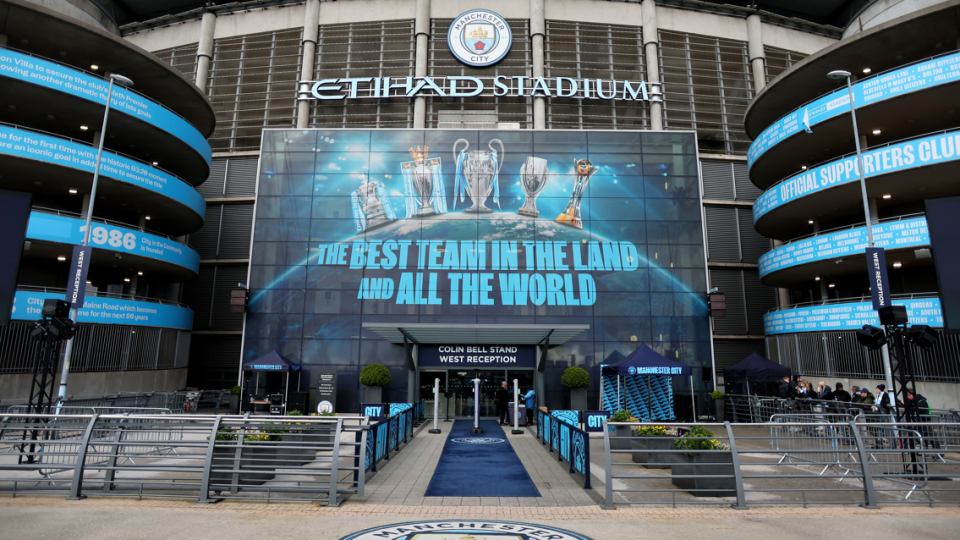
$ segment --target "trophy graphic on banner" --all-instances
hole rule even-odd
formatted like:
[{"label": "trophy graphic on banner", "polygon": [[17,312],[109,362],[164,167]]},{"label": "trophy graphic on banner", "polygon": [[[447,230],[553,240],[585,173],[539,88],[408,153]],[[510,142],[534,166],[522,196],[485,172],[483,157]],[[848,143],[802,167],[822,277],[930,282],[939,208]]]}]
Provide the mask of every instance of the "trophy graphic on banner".
[{"label": "trophy graphic on banner", "polygon": [[[486,213],[493,212],[483,204],[492,192],[494,202],[499,206],[499,183],[498,178],[504,152],[502,141],[494,139],[488,143],[489,150],[474,150],[468,152],[469,142],[464,139],[459,139],[454,143],[453,152],[457,165],[454,192],[454,208],[458,197],[462,203],[466,192],[474,204],[463,212],[468,213]],[[458,153],[457,148],[462,142],[465,146]],[[494,143],[498,144],[500,148],[499,154],[494,148]]]},{"label": "trophy graphic on banner", "polygon": [[591,177],[598,171],[599,167],[594,166],[588,159],[575,160],[575,166],[576,180],[572,196],[565,209],[554,221],[564,223],[582,229],[581,208],[581,202],[584,190]]},{"label": "trophy graphic on banner", "polygon": [[525,201],[518,211],[519,214],[525,215],[538,218],[539,212],[536,208],[536,198],[543,190],[547,183],[549,175],[546,159],[533,157],[526,157],[526,159],[520,170],[520,184],[526,197]]},{"label": "trophy graphic on banner", "polygon": [[361,174],[362,181],[358,189],[350,194],[355,222],[358,232],[380,226],[397,219],[392,206],[387,198],[383,182],[370,181],[366,176]]},{"label": "trophy graphic on banner", "polygon": [[444,188],[441,175],[441,162],[440,158],[427,159],[429,147],[424,147],[422,151],[418,145],[416,150],[410,148],[410,153],[414,161],[401,163],[401,167],[404,184],[405,196],[406,218],[417,216],[427,216],[446,212],[446,202]]}]

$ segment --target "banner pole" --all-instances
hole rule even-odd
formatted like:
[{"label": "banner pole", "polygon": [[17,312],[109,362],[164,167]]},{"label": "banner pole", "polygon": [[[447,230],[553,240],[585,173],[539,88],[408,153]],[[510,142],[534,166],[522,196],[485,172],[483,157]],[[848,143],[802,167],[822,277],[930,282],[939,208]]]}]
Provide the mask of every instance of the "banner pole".
[{"label": "banner pole", "polygon": [[482,434],[483,432],[482,428],[479,427],[479,391],[480,379],[476,378],[474,381],[474,425],[471,430],[471,434]]},{"label": "banner pole", "polygon": [[513,425],[512,434],[523,434],[524,432],[519,429],[519,398],[518,379],[513,379],[514,391],[514,396]]},{"label": "banner pole", "polygon": [[437,434],[442,433],[438,426],[439,420],[439,393],[440,379],[435,377],[434,394],[434,410],[433,429],[428,430],[428,433]]}]

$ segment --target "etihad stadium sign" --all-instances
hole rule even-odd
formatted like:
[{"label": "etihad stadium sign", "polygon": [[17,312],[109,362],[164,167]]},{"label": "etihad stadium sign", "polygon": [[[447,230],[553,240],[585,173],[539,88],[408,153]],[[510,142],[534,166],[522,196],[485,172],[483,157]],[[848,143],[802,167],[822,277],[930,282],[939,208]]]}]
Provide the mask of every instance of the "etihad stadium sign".
[{"label": "etihad stadium sign", "polygon": [[300,82],[299,100],[338,101],[348,99],[370,99],[411,98],[422,96],[465,98],[480,96],[523,96],[610,100],[647,101],[662,102],[662,91],[660,83],[647,83],[643,81],[588,79],[577,79],[569,77],[549,77],[507,76],[501,75],[494,77],[454,76],[442,77],[361,77],[328,79]]}]

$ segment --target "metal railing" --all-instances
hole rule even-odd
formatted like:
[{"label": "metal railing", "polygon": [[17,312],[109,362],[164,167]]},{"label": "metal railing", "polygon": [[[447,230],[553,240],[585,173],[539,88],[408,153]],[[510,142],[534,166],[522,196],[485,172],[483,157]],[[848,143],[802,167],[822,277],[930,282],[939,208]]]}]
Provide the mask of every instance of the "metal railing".
[{"label": "metal railing", "polygon": [[759,424],[673,424],[660,430],[647,429],[642,436],[636,428],[656,426],[649,423],[604,422],[605,508],[612,509],[618,504],[643,505],[727,505],[741,509],[764,504],[856,504],[868,508],[877,508],[879,504],[911,503],[956,505],[960,500],[960,488],[954,480],[960,478],[960,461],[945,459],[946,450],[937,439],[937,428],[957,434],[960,423],[892,423],[881,418],[868,419],[826,414],[777,415],[772,421]]},{"label": "metal railing", "polygon": [[376,464],[382,460],[390,460],[390,451],[399,451],[401,442],[405,444],[413,437],[413,431],[415,415],[413,404],[390,404],[391,416],[384,420],[370,423],[369,435],[366,439],[366,451],[364,471],[377,472]]},{"label": "metal railing", "polygon": [[6,453],[0,452],[0,493],[22,494],[37,493],[66,494],[70,500],[90,495],[154,497],[196,497],[199,503],[225,499],[322,502],[336,507],[347,494],[363,495],[369,419],[361,416],[301,417],[147,414],[46,415],[10,414],[0,419],[0,447],[6,447]]},{"label": "metal railing", "polygon": [[[546,414],[542,409],[537,409],[536,437],[547,447],[549,453],[558,452],[558,463],[566,460],[569,464],[569,473],[578,473],[584,478],[584,489],[591,489],[590,456],[590,445],[589,434],[574,423],[571,423],[565,415]],[[562,413],[576,411],[554,411]]]}]

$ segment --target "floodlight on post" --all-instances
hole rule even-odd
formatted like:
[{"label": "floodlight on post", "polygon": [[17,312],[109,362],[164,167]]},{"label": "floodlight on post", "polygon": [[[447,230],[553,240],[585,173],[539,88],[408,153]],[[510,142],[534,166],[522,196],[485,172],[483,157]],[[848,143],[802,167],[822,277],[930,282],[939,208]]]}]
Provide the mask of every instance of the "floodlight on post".
[{"label": "floodlight on post", "polygon": [[[104,144],[113,92],[115,84],[127,87],[134,87],[134,82],[126,76],[112,73],[109,77],[109,83],[99,140],[89,200],[86,210],[84,235],[81,245],[88,246],[90,242],[92,216],[95,201]],[[73,340],[68,340],[64,349],[62,371],[58,395],[62,401],[66,396],[66,392],[73,346]],[[76,323],[78,316],[78,306],[73,306],[70,312],[70,320]]]}]

